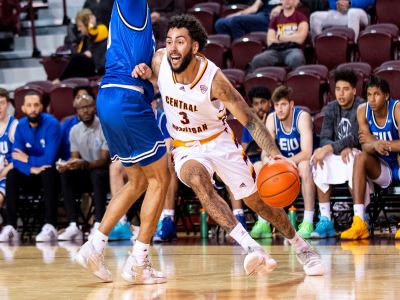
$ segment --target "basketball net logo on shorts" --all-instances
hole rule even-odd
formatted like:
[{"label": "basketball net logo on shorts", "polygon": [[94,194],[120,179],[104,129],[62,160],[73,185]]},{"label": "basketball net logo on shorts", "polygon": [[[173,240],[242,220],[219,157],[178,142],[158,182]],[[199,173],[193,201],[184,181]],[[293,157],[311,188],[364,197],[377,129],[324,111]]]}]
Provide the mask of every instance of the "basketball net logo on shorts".
[{"label": "basketball net logo on shorts", "polygon": [[207,92],[208,88],[208,87],[204,85],[200,85],[200,89],[203,94],[205,94]]}]

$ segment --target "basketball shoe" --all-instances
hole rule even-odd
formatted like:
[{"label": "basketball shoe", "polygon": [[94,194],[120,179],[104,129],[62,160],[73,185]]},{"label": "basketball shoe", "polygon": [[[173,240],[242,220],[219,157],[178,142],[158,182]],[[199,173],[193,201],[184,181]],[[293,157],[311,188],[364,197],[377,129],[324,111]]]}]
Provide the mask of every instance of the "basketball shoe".
[{"label": "basketball shoe", "polygon": [[61,241],[83,240],[83,234],[76,224],[70,224],[65,230],[65,231],[58,235],[58,240]]},{"label": "basketball shoe", "polygon": [[132,236],[132,232],[130,230],[130,225],[128,222],[122,223],[124,222],[119,221],[114,227],[110,233],[109,236],[109,241],[124,240],[130,240]]},{"label": "basketball shoe", "polygon": [[333,237],[337,234],[334,228],[334,224],[333,220],[329,220],[326,216],[319,216],[319,221],[316,225],[316,226],[315,230],[311,233],[311,238],[324,238]]},{"label": "basketball shoe", "polygon": [[266,275],[275,269],[277,265],[276,261],[270,257],[271,256],[267,253],[260,247],[260,248],[251,249],[246,256],[244,262],[244,268],[247,275]]},{"label": "basketball shoe", "polygon": [[99,253],[95,250],[91,241],[89,239],[80,249],[76,257],[76,261],[83,267],[96,276],[105,282],[111,282],[113,281],[111,272],[106,268],[104,261],[104,257],[103,253]]},{"label": "basketball shoe", "polygon": [[6,225],[2,230],[0,234],[0,242],[12,242],[14,243],[19,241],[19,235],[16,229],[11,225]]},{"label": "basketball shoe", "polygon": [[298,253],[296,253],[296,257],[299,263],[303,265],[303,269],[306,274],[307,275],[312,276],[316,276],[323,275],[324,273],[324,268],[321,259],[320,255],[310,246],[309,247]]},{"label": "basketball shoe", "polygon": [[271,238],[272,236],[271,228],[269,223],[264,222],[260,220],[257,220],[252,229],[250,232],[250,236],[254,239],[258,239]]},{"label": "basketball shoe", "polygon": [[133,255],[130,255],[127,260],[124,266],[121,274],[124,279],[128,282],[132,284],[159,284],[167,282],[166,276],[162,273],[156,270],[152,266],[151,261],[148,255],[144,260],[144,265],[139,265],[136,259]]},{"label": "basketball shoe", "polygon": [[343,239],[352,240],[363,239],[367,239],[369,236],[368,226],[366,222],[362,220],[359,216],[354,216],[353,218],[353,222],[350,228],[347,230],[341,233],[341,238]]},{"label": "basketball shoe", "polygon": [[303,221],[303,222],[299,224],[299,230],[296,232],[304,239],[308,239],[311,237],[311,233],[312,233],[314,229],[313,224],[306,221]]},{"label": "basketball shoe", "polygon": [[39,234],[35,237],[36,242],[49,242],[56,241],[57,239],[58,234],[56,229],[55,228],[52,224],[46,223],[42,228]]},{"label": "basketball shoe", "polygon": [[157,230],[153,237],[153,242],[160,242],[169,241],[173,240],[177,238],[176,232],[176,228],[174,223],[170,216],[165,216],[162,220],[157,226]]}]

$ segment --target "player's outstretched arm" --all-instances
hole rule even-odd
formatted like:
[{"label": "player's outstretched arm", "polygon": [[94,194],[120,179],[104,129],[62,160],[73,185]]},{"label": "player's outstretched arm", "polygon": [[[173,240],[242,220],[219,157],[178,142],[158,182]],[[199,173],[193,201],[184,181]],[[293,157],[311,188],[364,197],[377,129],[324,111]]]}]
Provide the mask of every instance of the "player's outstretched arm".
[{"label": "player's outstretched arm", "polygon": [[213,99],[220,99],[226,107],[239,121],[243,125],[247,128],[254,139],[261,148],[265,151],[268,156],[275,156],[280,154],[275,142],[265,126],[262,122],[250,108],[237,90],[233,87],[229,81],[224,75],[221,70],[218,70],[215,76],[212,84],[211,97]]}]

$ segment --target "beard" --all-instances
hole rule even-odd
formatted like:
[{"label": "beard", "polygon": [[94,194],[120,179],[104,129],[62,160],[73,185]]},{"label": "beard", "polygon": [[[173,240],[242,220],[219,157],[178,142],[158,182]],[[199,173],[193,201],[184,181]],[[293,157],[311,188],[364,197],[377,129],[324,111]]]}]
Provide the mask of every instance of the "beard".
[{"label": "beard", "polygon": [[28,116],[28,119],[30,123],[32,123],[37,124],[39,121],[40,116],[39,114],[37,115],[32,115]]},{"label": "beard", "polygon": [[192,48],[191,48],[187,55],[184,56],[182,62],[180,66],[176,68],[173,67],[171,63],[170,58],[168,58],[168,61],[171,68],[174,73],[179,74],[186,70],[186,69],[190,63],[192,59]]}]

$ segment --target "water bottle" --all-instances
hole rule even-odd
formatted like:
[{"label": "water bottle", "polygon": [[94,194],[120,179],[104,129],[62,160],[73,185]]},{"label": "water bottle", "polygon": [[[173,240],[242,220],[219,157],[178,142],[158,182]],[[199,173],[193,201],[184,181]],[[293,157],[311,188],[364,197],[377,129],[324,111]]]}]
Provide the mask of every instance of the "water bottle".
[{"label": "water bottle", "polygon": [[288,217],[289,215],[289,219],[295,230],[297,231],[297,220],[296,213],[296,209],[293,205],[289,208]]},{"label": "water bottle", "polygon": [[208,215],[205,209],[203,208],[201,208],[200,211],[200,237],[203,238],[208,238]]}]

